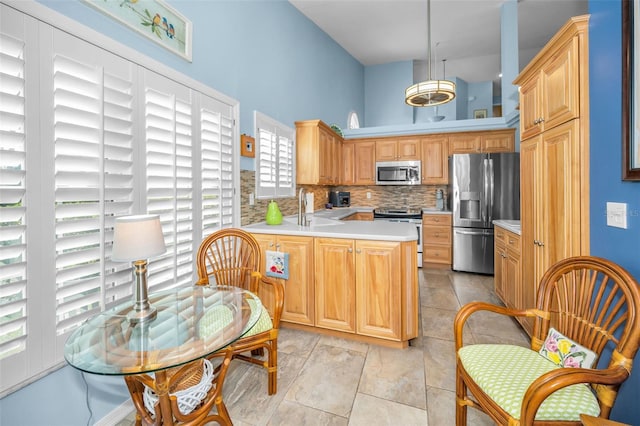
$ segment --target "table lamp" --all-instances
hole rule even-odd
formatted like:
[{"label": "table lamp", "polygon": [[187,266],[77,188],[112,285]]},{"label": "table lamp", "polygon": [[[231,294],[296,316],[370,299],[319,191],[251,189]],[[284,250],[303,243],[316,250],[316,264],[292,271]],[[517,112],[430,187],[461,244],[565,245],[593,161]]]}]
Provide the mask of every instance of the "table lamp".
[{"label": "table lamp", "polygon": [[161,254],[166,251],[165,243],[160,220],[158,215],[135,215],[115,218],[114,240],[111,260],[117,262],[132,261],[135,281],[133,310],[128,313],[129,322],[135,323],[152,319],[156,317],[157,313],[155,308],[149,304],[147,286],[147,259]]}]

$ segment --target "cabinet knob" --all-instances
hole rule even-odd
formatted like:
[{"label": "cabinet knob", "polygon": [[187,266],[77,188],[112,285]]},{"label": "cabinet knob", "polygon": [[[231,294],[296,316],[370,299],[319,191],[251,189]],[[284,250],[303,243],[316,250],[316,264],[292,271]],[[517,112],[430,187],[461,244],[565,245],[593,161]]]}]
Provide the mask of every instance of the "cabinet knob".
[{"label": "cabinet knob", "polygon": [[539,241],[538,240],[534,240],[533,242],[535,245],[539,245]]},{"label": "cabinet knob", "polygon": [[347,252],[348,250],[348,253],[352,253],[353,251],[353,249],[352,248],[348,248]]},{"label": "cabinet knob", "polygon": [[356,253],[359,253],[357,254],[361,253],[361,250],[360,249],[356,249]]},{"label": "cabinet knob", "polygon": [[276,244],[276,250],[279,250],[280,246],[280,244]]}]

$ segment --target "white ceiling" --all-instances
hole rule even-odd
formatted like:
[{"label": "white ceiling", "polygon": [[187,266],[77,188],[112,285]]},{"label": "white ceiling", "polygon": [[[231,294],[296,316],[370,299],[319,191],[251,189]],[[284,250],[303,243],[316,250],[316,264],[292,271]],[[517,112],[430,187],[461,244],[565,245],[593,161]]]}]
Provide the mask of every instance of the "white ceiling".
[{"label": "white ceiling", "polygon": [[[365,66],[411,60],[426,60],[428,48],[427,0],[289,0],[291,4],[317,25],[348,52]],[[446,59],[446,76],[456,76],[468,82],[496,81],[500,72],[500,9],[505,0],[431,0],[431,41],[434,78],[442,78],[442,59]],[[518,0],[519,57],[519,68],[523,68],[570,17],[588,13],[588,0]]]}]

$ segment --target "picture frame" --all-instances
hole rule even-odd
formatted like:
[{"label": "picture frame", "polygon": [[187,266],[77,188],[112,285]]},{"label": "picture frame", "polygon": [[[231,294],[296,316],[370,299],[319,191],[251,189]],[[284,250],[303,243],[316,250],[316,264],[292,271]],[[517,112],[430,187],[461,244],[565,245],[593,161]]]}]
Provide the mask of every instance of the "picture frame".
[{"label": "picture frame", "polygon": [[474,110],[474,119],[482,119],[487,118],[487,109],[476,109],[478,110]]},{"label": "picture frame", "polygon": [[252,137],[245,134],[242,134],[240,139],[241,143],[241,156],[253,158],[255,157],[255,139]]},{"label": "picture frame", "polygon": [[192,63],[192,23],[176,10],[161,0],[81,0],[86,4],[137,32],[168,50],[180,56]]},{"label": "picture frame", "polygon": [[640,91],[637,83],[640,76],[640,55],[633,54],[640,44],[640,21],[639,17],[640,9],[639,0],[622,0],[622,7],[622,127],[622,180],[635,181],[640,181]]}]

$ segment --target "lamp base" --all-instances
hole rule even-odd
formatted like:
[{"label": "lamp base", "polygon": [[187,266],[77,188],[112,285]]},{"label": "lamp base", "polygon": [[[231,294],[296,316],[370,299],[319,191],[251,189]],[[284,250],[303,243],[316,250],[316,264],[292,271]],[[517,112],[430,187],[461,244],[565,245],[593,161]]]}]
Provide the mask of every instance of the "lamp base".
[{"label": "lamp base", "polygon": [[139,323],[154,320],[157,316],[157,309],[150,305],[147,309],[138,311],[134,309],[130,311],[127,315],[128,320],[131,324],[135,324]]}]

